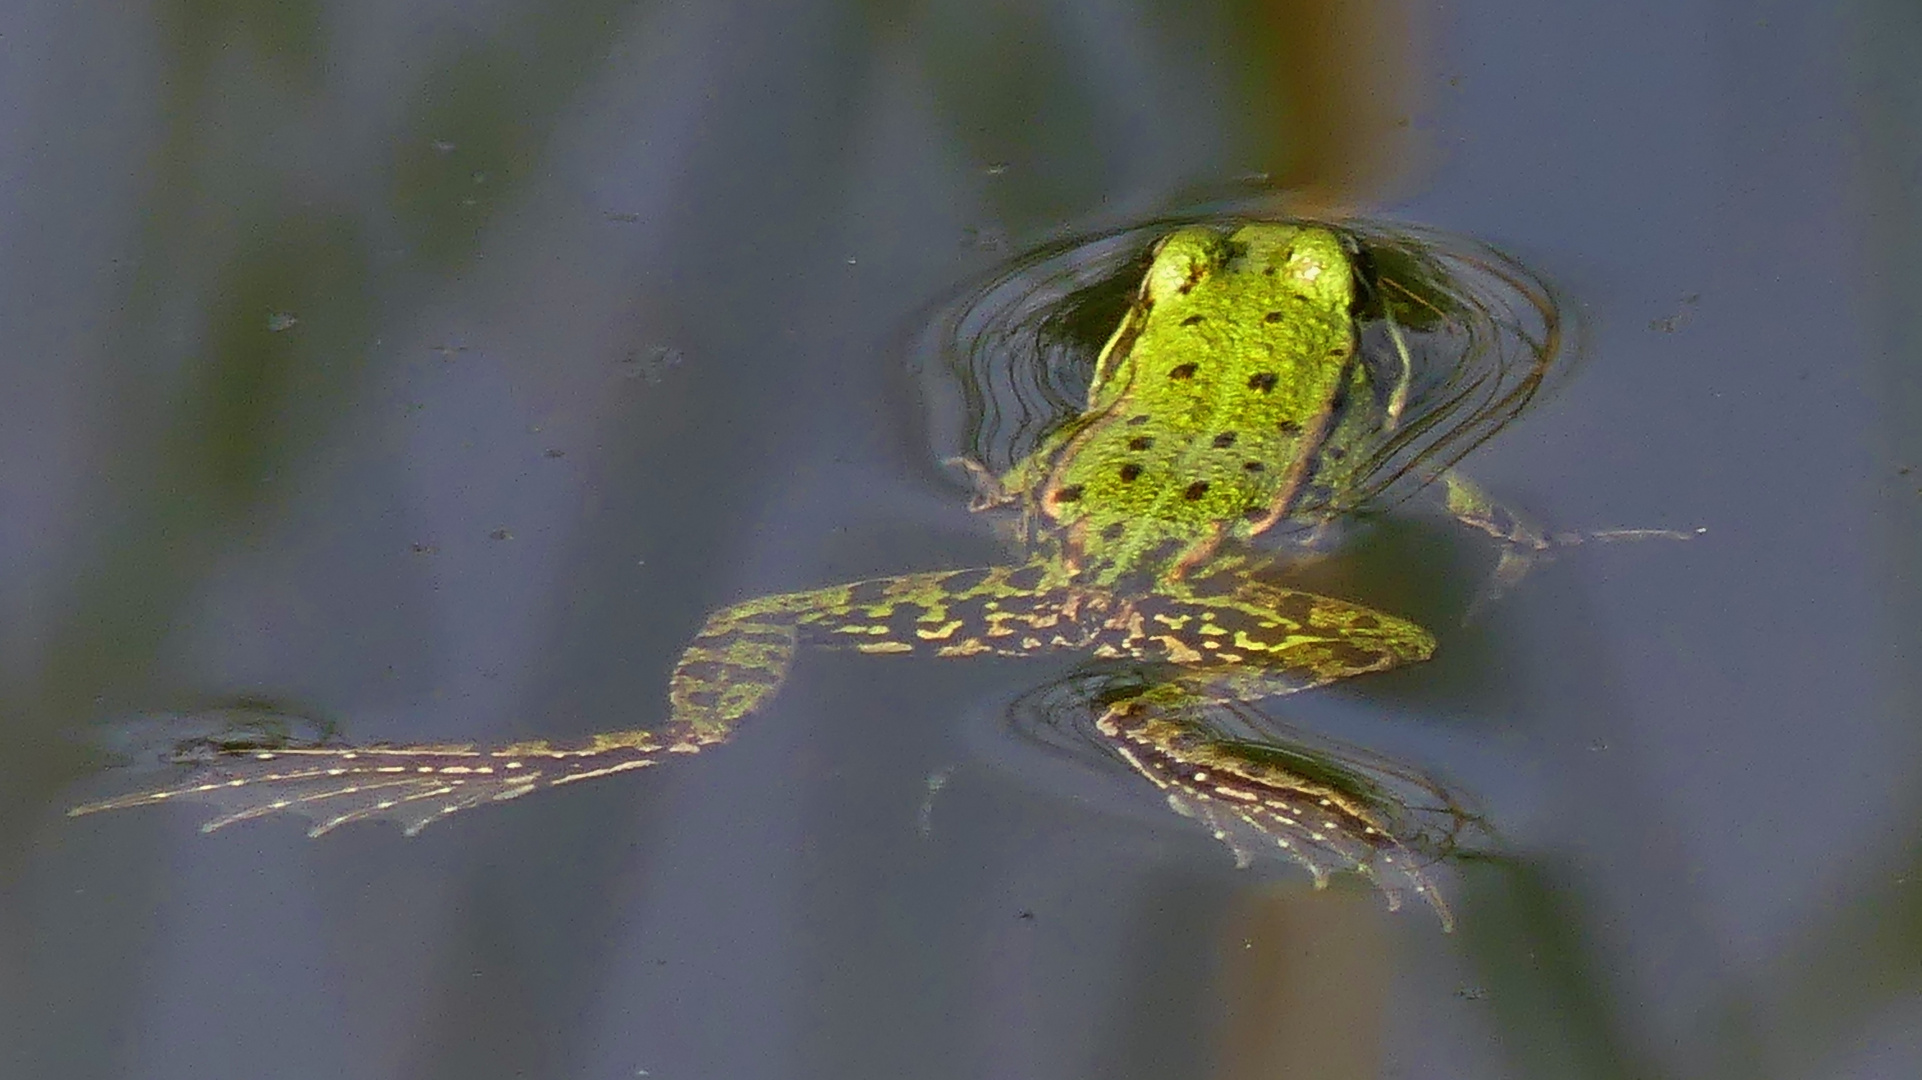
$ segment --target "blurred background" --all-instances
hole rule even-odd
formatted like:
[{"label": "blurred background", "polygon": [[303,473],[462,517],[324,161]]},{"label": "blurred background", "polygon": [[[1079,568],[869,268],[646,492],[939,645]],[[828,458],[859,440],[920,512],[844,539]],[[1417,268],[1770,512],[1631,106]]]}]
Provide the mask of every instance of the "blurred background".
[{"label": "blurred background", "polygon": [[[1904,1077],[1922,1074],[1922,789],[1917,727],[1922,417],[1920,12],[1902,3],[1352,4],[1332,0],[496,3],[14,0],[0,21],[0,1073],[27,1078]],[[1707,527],[1701,541],[1572,550],[1468,629],[1456,624],[1493,553],[1411,527],[1352,553],[1351,593],[1429,620],[1443,640],[1436,662],[1288,706],[1290,717],[1446,775],[1482,800],[1503,845],[1451,877],[1460,932],[1348,882],[1315,894],[1302,873],[1239,874],[1218,844],[1125,779],[1036,759],[1005,723],[1020,696],[1065,668],[805,655],[778,701],[728,746],[682,765],[460,815],[414,839],[367,824],[310,843],[291,817],[199,836],[193,807],[66,819],[65,808],[130,786],[108,751],[132,723],[254,699],[333,724],[356,741],[563,739],[658,720],[668,668],[706,611],[738,598],[876,574],[990,561],[1001,550],[927,442],[903,347],[939,296],[1042,239],[1182,208],[1186,193],[1255,178],[1296,191],[1291,207],[1394,216],[1490,240],[1563,285],[1587,328],[1580,374],[1467,462],[1482,483],[1558,527]]]}]

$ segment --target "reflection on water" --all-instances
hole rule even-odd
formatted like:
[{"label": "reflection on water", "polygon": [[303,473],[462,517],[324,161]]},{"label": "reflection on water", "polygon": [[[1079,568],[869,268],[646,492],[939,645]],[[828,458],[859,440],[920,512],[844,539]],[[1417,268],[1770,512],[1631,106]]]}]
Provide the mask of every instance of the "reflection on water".
[{"label": "reflection on water", "polygon": [[[1203,5],[1183,15],[1126,5],[550,5],[435,15],[312,4],[112,12],[30,3],[6,27],[6,267],[5,671],[3,1055],[25,1076],[359,1076],[1247,1075],[1278,1061],[1298,1075],[1912,1075],[1914,773],[1912,552],[1917,518],[1908,270],[1916,23],[1895,5],[1743,13],[1696,4],[1529,11],[1477,6],[1325,36],[1278,4]],[[1420,619],[1440,636],[1435,660],[1287,717],[1454,777],[1502,828],[1501,854],[1462,864],[1458,935],[1382,915],[1366,893],[1237,875],[1197,831],[1109,814],[1070,780],[1036,787],[967,764],[952,720],[1005,707],[1039,678],[1029,664],[893,665],[830,657],[798,666],[778,706],[710,762],[458,819],[413,841],[362,828],[310,845],[269,819],[204,840],[177,814],[64,819],[63,807],[101,796],[99,725],[245,697],[295,702],[372,740],[512,742],[647,724],[682,643],[729,600],[914,568],[981,565],[996,549],[947,497],[890,381],[918,306],[1032,241],[1152,216],[1191,189],[1254,173],[1327,187],[1338,207],[1419,188],[1394,214],[1497,240],[1563,281],[1594,332],[1582,375],[1474,459],[1477,476],[1556,523],[1710,525],[1710,543],[1593,549],[1532,576],[1471,628],[1450,618],[1489,568],[1373,535],[1311,588]],[[926,840],[916,826],[927,777],[957,762]],[[1264,1032],[1350,1032],[1320,1054]],[[1316,41],[1375,42],[1373,68]]]}]

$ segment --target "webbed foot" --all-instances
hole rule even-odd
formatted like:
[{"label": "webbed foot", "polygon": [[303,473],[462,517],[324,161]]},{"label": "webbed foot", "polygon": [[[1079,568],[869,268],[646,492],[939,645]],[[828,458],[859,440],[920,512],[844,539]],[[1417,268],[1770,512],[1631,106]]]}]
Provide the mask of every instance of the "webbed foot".
[{"label": "webbed foot", "polygon": [[310,836],[317,837],[354,820],[393,820],[411,837],[435,821],[462,810],[518,797],[536,790],[651,766],[673,752],[691,752],[695,746],[643,731],[598,734],[579,747],[560,747],[540,740],[487,749],[461,744],[394,746],[354,746],[305,743],[227,745],[210,752],[204,736],[181,741],[170,760],[202,766],[177,782],[75,807],[68,816],[167,803],[211,805],[217,813],[199,827],[205,833],[239,822],[283,812],[311,820]]},{"label": "webbed foot", "polygon": [[1405,889],[1431,905],[1446,932],[1454,927],[1453,914],[1426,869],[1453,849],[1457,832],[1475,821],[1440,784],[1384,759],[1325,740],[1274,742],[1229,737],[1204,721],[1206,709],[1229,709],[1248,724],[1257,713],[1243,702],[1203,702],[1176,684],[1163,684],[1110,704],[1094,728],[1106,746],[1164,792],[1172,809],[1203,824],[1234,853],[1237,865],[1244,868],[1263,855],[1278,855],[1309,870],[1317,888],[1325,887],[1332,872],[1347,871],[1364,875],[1381,890],[1391,911],[1399,909]]}]

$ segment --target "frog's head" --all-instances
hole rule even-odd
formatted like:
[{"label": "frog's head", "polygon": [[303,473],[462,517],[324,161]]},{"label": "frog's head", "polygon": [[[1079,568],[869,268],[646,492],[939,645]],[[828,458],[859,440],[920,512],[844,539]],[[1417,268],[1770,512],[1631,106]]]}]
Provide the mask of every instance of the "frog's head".
[{"label": "frog's head", "polygon": [[1169,235],[1159,246],[1144,281],[1143,296],[1150,304],[1170,295],[1186,295],[1207,278],[1224,270],[1239,276],[1273,278],[1290,293],[1320,308],[1346,311],[1355,296],[1351,255],[1340,235],[1325,227],[1281,222],[1247,223],[1226,236],[1214,230],[1200,227],[1183,228]]}]

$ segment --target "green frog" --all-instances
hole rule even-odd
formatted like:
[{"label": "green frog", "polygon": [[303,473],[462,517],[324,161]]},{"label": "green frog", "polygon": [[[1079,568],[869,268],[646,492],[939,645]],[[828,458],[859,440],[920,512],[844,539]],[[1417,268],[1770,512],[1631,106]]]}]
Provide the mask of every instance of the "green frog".
[{"label": "green frog", "polygon": [[1142,674],[1089,696],[1090,736],[1247,859],[1260,850],[1302,863],[1321,884],[1334,869],[1370,876],[1395,902],[1404,887],[1427,899],[1447,924],[1450,915],[1393,820],[1391,800],[1363,776],[1267,741],[1225,735],[1211,713],[1427,659],[1436,641],[1421,625],[1356,603],[1264,581],[1281,557],[1251,542],[1282,523],[1301,524],[1309,504],[1361,485],[1370,447],[1395,429],[1408,398],[1406,351],[1390,387],[1361,359],[1357,311],[1364,300],[1353,234],[1312,222],[1249,221],[1227,229],[1198,224],[1177,228],[1158,241],[1132,302],[1098,355],[1083,407],[998,477],[976,465],[977,508],[1018,507],[1027,557],[1004,565],[908,574],[750,599],[712,612],[678,661],[668,685],[669,715],[658,727],[597,735],[584,745],[230,746],[190,781],[75,808],[74,813],[182,801],[213,803],[221,811],[203,830],[283,810],[310,817],[313,836],[360,818],[398,819],[410,834],[453,812],[547,788],[652,766],[724,743],[778,692],[801,646],[939,658],[1076,654],[1125,665]]}]

